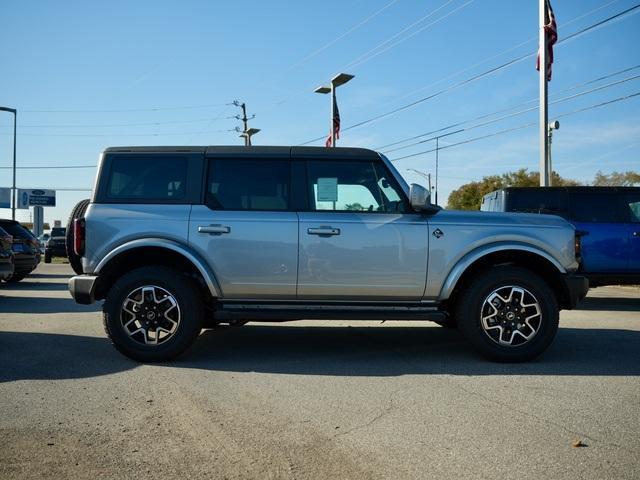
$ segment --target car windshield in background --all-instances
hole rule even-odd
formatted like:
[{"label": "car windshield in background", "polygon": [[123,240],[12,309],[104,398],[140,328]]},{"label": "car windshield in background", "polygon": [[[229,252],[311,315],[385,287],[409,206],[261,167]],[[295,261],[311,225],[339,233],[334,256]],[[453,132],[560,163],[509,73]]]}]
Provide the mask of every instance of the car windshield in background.
[{"label": "car windshield in background", "polygon": [[20,225],[16,223],[3,223],[2,228],[8,232],[8,233],[17,238],[24,239],[30,239],[31,235],[29,231]]},{"label": "car windshield in background", "polygon": [[53,228],[51,231],[51,237],[62,237],[66,235],[66,228],[62,228],[58,227],[57,228]]}]

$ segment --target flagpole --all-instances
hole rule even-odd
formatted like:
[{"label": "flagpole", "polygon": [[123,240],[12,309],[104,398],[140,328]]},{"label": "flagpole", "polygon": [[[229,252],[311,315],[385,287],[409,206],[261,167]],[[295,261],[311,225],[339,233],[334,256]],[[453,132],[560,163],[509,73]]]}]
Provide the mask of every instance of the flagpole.
[{"label": "flagpole", "polygon": [[547,0],[539,0],[539,20],[540,24],[539,33],[539,53],[540,97],[539,102],[540,110],[539,114],[540,154],[540,186],[543,187],[549,186],[549,180],[550,176],[548,158],[548,131],[548,98],[547,85],[548,81],[547,48],[547,38],[545,30],[546,18],[546,4]]}]

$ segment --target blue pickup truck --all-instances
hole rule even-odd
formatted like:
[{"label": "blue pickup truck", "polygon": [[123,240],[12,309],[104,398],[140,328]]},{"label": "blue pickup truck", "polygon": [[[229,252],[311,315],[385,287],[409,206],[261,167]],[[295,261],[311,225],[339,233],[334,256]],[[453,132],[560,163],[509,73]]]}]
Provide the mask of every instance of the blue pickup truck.
[{"label": "blue pickup truck", "polygon": [[509,187],[486,194],[482,199],[481,210],[536,213],[558,215],[572,223],[581,234],[582,246],[582,273],[589,278],[591,286],[618,284],[640,284],[640,187]]}]

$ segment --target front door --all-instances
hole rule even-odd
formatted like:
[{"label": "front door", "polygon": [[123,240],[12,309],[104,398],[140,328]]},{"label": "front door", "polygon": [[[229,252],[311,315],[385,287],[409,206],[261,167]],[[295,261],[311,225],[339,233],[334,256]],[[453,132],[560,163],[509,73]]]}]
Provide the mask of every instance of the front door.
[{"label": "front door", "polygon": [[290,158],[233,158],[215,157],[209,159],[204,205],[193,205],[189,226],[189,243],[210,263],[225,298],[294,299],[296,294],[298,239],[298,216],[290,207]]},{"label": "front door", "polygon": [[427,269],[428,225],[424,216],[411,211],[405,196],[383,162],[327,159],[306,161],[306,188],[309,201],[309,211],[299,213],[299,235],[300,247],[298,269],[298,298],[325,300],[419,300],[424,293]]}]

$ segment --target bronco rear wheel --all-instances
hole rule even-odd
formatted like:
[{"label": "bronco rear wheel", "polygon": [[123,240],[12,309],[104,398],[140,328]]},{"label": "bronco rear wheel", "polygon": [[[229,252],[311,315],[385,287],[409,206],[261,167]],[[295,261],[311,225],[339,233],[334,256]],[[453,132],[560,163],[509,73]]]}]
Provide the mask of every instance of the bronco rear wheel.
[{"label": "bronco rear wheel", "polygon": [[176,357],[188,348],[196,339],[203,325],[203,307],[196,284],[189,278],[169,268],[158,266],[137,268],[118,279],[109,291],[103,307],[105,331],[117,349],[128,357],[144,362],[165,361]]},{"label": "bronco rear wheel", "polygon": [[480,273],[475,277],[460,295],[457,311],[457,320],[460,331],[481,354],[492,360],[506,362],[520,362],[532,359],[539,355],[550,345],[558,329],[559,315],[558,303],[552,291],[542,279],[529,270],[513,266],[500,266]]}]

